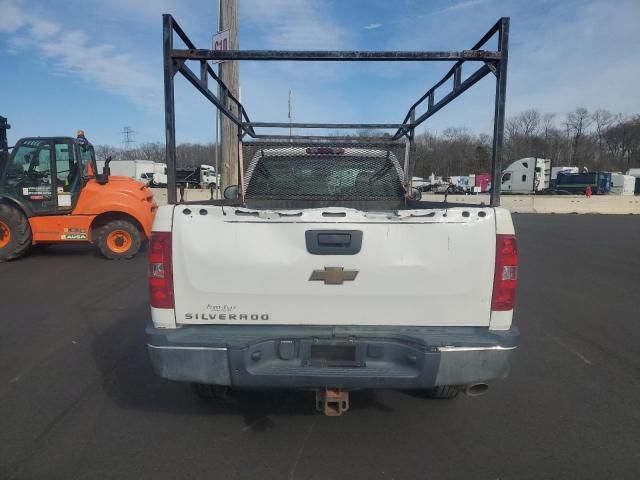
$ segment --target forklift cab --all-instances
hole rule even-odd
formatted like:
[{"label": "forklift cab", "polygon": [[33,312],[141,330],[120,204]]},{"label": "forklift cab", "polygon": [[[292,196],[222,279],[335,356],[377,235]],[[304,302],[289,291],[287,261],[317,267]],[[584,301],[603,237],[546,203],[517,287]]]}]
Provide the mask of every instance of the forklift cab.
[{"label": "forklift cab", "polygon": [[46,137],[23,138],[15,145],[0,174],[0,192],[13,198],[25,211],[37,215],[55,215],[71,212],[76,203],[81,190],[88,179],[96,170],[95,155],[93,147],[80,131],[76,139],[69,137]]}]

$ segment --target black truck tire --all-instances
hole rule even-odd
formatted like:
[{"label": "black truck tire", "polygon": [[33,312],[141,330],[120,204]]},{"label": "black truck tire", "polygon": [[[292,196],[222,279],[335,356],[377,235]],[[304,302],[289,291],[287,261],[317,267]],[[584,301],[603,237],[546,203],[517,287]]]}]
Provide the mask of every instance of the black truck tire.
[{"label": "black truck tire", "polygon": [[426,395],[427,397],[437,399],[450,399],[454,398],[458,395],[459,391],[458,387],[445,385],[446,386],[437,386],[429,390],[427,390]]},{"label": "black truck tire", "polygon": [[98,230],[96,243],[102,255],[107,259],[116,260],[130,259],[136,256],[141,247],[142,241],[141,233],[135,224],[126,220],[112,220],[99,228]]},{"label": "black truck tire", "polygon": [[28,221],[25,215],[18,209],[5,203],[0,203],[0,262],[8,261],[16,259],[25,254],[31,245],[32,237],[31,229]]}]

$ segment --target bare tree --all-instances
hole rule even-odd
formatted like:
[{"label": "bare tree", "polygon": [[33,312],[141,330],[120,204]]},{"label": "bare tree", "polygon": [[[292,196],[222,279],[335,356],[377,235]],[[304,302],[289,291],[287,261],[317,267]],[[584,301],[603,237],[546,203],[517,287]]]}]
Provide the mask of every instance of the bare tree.
[{"label": "bare tree", "polygon": [[539,112],[535,109],[528,109],[520,114],[517,118],[519,123],[520,123],[522,135],[526,138],[529,138],[538,133],[541,121],[541,116]]},{"label": "bare tree", "polygon": [[575,164],[578,160],[582,160],[584,164],[585,157],[580,150],[587,130],[593,121],[587,109],[578,106],[575,111],[568,114],[566,122],[567,135],[571,143],[571,163]]},{"label": "bare tree", "polygon": [[107,157],[112,156],[114,159],[117,155],[117,152],[115,148],[109,145],[96,145],[94,147],[96,159],[104,161]]},{"label": "bare tree", "polygon": [[594,121],[597,136],[598,150],[598,154],[597,156],[598,162],[602,162],[604,149],[603,147],[605,142],[604,135],[605,131],[612,125],[613,119],[613,115],[609,111],[602,109],[597,109],[592,115],[593,123]]},{"label": "bare tree", "polygon": [[615,124],[611,125],[605,132],[604,137],[609,150],[612,154],[613,162],[618,169],[628,169],[640,163],[640,152],[640,115],[628,118],[618,114]]}]

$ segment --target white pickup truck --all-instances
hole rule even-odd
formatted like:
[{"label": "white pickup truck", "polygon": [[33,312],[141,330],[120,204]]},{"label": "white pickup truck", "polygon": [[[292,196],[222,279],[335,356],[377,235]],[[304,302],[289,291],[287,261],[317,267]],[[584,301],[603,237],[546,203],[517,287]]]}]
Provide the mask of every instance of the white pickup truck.
[{"label": "white pickup truck", "polygon": [[267,147],[253,148],[246,167],[243,199],[195,202],[160,207],[155,218],[149,252],[149,277],[152,323],[147,329],[148,348],[156,373],[167,379],[234,388],[350,389],[371,388],[420,389],[435,397],[448,398],[463,390],[472,395],[486,392],[488,382],[506,377],[519,332],[512,324],[518,260],[511,214],[503,208],[410,201],[404,187],[405,174],[392,149],[349,147]]}]

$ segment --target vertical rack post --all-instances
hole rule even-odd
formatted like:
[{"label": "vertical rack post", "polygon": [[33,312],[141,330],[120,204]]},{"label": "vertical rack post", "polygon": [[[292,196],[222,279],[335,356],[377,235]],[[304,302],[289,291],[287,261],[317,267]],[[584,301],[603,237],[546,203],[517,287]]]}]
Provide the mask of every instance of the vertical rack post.
[{"label": "vertical rack post", "polygon": [[[408,193],[411,193],[410,190],[412,186],[412,176],[410,171],[411,167],[410,158],[411,150],[414,137],[415,129],[412,127],[407,134],[407,140],[405,146],[405,157],[404,161],[405,185]],[[415,121],[415,109],[411,108],[409,119],[411,125],[413,125]]]},{"label": "vertical rack post", "polygon": [[165,119],[166,152],[167,174],[167,200],[169,204],[177,204],[176,176],[176,151],[175,118],[174,78],[175,72],[171,54],[173,49],[173,18],[167,14],[163,14],[163,48],[164,70],[164,85]]},{"label": "vertical rack post", "polygon": [[491,186],[490,206],[500,206],[501,172],[502,156],[504,136],[505,106],[507,72],[508,50],[509,24],[509,18],[501,18],[498,33],[498,49],[501,53],[501,57],[496,66],[496,87],[495,102],[494,125],[493,146],[492,151]]},{"label": "vertical rack post", "polygon": [[242,141],[243,137],[242,120],[242,109],[240,104],[238,102],[238,114],[237,139],[238,157],[237,161],[238,175],[237,174],[238,182],[238,186],[240,197],[244,204],[245,191],[244,178],[244,155]]}]

